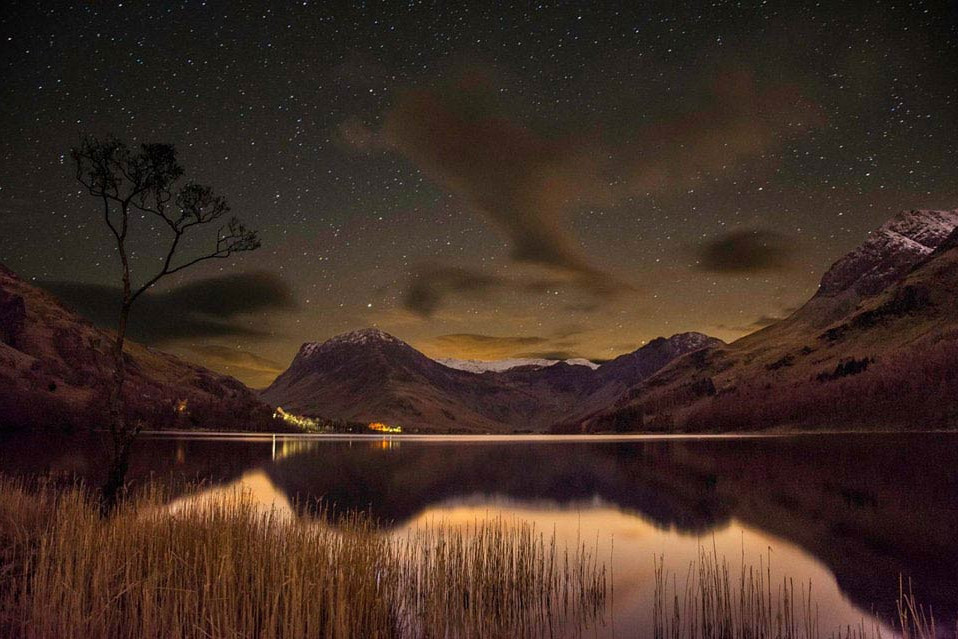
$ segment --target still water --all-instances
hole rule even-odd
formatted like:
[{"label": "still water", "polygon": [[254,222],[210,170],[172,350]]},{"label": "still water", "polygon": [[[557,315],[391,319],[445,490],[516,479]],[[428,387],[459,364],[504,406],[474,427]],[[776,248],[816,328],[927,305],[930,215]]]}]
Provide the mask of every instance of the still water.
[{"label": "still water", "polygon": [[[608,612],[591,636],[627,636],[651,622],[656,559],[681,584],[702,548],[727,560],[733,576],[743,563],[770,570],[773,587],[790,577],[797,592],[811,584],[822,631],[894,616],[900,575],[913,583],[916,596],[949,628],[958,616],[958,433],[852,434],[703,438],[529,438],[217,436],[144,436],[137,444],[131,468],[131,480],[175,478],[208,481],[208,494],[241,487],[266,507],[279,509],[291,517],[308,517],[318,509],[368,511],[392,535],[424,523],[470,523],[487,517],[529,522],[548,535],[554,531],[560,544],[586,541],[612,570],[613,594]],[[41,472],[96,480],[102,468],[97,441],[84,440],[56,446],[27,439],[0,442],[0,471],[12,474]]]}]

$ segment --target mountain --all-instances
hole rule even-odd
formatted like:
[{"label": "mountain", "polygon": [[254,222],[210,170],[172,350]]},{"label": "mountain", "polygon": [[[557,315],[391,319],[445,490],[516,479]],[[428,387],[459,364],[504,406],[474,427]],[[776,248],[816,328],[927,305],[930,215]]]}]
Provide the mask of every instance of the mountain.
[{"label": "mountain", "polygon": [[607,380],[621,380],[644,379],[678,357],[705,348],[716,348],[726,345],[723,341],[698,332],[689,332],[674,335],[668,338],[658,337],[634,352],[622,355],[600,366],[600,375]]},{"label": "mountain", "polygon": [[563,360],[532,358],[513,358],[490,361],[448,358],[440,358],[435,360],[444,366],[473,373],[500,372],[521,367],[544,368],[561,362],[573,366],[584,366],[594,369],[600,365],[585,358],[575,358]]},{"label": "mountain", "polygon": [[[465,430],[483,430],[495,427],[495,422],[463,405],[460,397],[467,394],[468,380],[476,376],[446,367],[430,359],[402,341],[377,329],[363,329],[338,336],[321,343],[304,343],[290,365],[261,395],[265,400],[290,412],[351,421],[380,421],[408,426],[412,423],[439,423],[458,429],[460,422]],[[481,381],[472,390],[473,396],[487,393],[495,400],[494,387]]]},{"label": "mountain", "polygon": [[863,244],[840,259],[823,275],[818,292],[791,316],[726,346],[711,346],[674,360],[591,415],[565,420],[559,429],[574,432],[604,430],[623,423],[646,430],[745,430],[775,427],[806,428],[838,427],[869,428],[952,428],[958,425],[958,294],[958,211],[905,211],[872,233]]},{"label": "mountain", "polygon": [[291,365],[262,395],[266,401],[293,413],[353,421],[380,421],[418,430],[448,432],[508,432],[516,430],[542,431],[567,416],[595,409],[676,357],[709,342],[705,336],[683,334],[652,342],[634,353],[596,367],[554,361],[547,366],[522,366],[478,372],[453,368],[429,358],[394,336],[372,328],[340,335],[321,343],[304,343]]},{"label": "mountain", "polygon": [[[832,264],[814,296],[792,315],[728,345],[698,332],[655,339],[633,352],[597,366],[577,361],[524,360],[484,363],[432,360],[398,338],[373,328],[354,331],[322,342],[304,344],[290,366],[259,397],[296,414],[363,422],[380,421],[404,427],[408,431],[457,432],[552,431],[556,432],[748,430],[774,428],[952,428],[958,426],[958,230],[958,210],[904,211],[871,233],[860,246]],[[70,312],[49,295],[0,268],[0,427],[96,424],[111,374],[110,335]],[[129,371],[126,393],[131,416],[147,419],[152,427],[189,426],[253,429],[269,424],[269,408],[239,382],[131,342],[126,352]]]},{"label": "mountain", "polygon": [[[0,431],[27,428],[78,428],[103,423],[103,409],[112,374],[111,334],[98,328],[67,309],[48,293],[25,282],[0,264]],[[145,419],[151,428],[176,427],[232,428],[245,430],[272,427],[271,410],[250,390],[233,378],[217,374],[168,354],[128,341],[125,351],[128,372],[124,390],[130,419]]]},{"label": "mountain", "polygon": [[930,256],[958,226],[958,210],[912,210],[901,212],[872,233],[861,245],[835,262],[822,277],[819,288],[802,315],[807,320],[820,325],[829,323],[852,311],[864,299],[878,294],[905,276],[910,270]]}]

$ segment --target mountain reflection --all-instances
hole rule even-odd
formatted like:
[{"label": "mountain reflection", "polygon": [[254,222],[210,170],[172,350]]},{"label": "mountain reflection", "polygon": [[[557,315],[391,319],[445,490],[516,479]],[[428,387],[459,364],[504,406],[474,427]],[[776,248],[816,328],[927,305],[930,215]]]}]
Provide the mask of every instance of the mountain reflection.
[{"label": "mountain reflection", "polygon": [[[784,540],[824,564],[834,576],[839,589],[861,609],[875,610],[886,619],[895,613],[899,575],[912,579],[918,599],[932,606],[940,620],[953,621],[958,615],[958,553],[954,541],[958,523],[958,434],[828,435],[733,439],[595,441],[508,440],[495,442],[421,441],[394,438],[339,440],[284,438],[155,439],[141,443],[131,466],[134,478],[173,476],[255,488],[263,504],[281,498],[289,513],[309,518],[320,506],[335,514],[357,509],[369,512],[386,530],[399,531],[430,513],[467,508],[475,514],[494,507],[527,516],[538,512],[544,526],[567,513],[585,514],[598,533],[636,534],[640,522],[648,536],[710,540],[734,534]],[[0,446],[0,470],[77,474],[95,479],[99,466],[82,445],[56,456],[48,447]],[[665,553],[678,553],[674,544],[660,549]],[[642,554],[649,568],[653,550]]]},{"label": "mountain reflection", "polygon": [[466,445],[408,442],[397,448],[383,448],[383,442],[318,442],[265,467],[270,479],[307,514],[320,502],[334,512],[363,509],[387,526],[402,525],[432,506],[465,498],[508,498],[531,504],[573,505],[598,499],[661,528],[688,534],[710,533],[735,519],[796,544],[829,566],[843,591],[860,606],[876,609],[887,618],[895,612],[899,574],[912,579],[918,596],[947,620],[958,616],[958,552],[953,539],[958,522],[958,437],[951,435],[883,435],[704,440],[637,441],[604,443],[473,443]]}]

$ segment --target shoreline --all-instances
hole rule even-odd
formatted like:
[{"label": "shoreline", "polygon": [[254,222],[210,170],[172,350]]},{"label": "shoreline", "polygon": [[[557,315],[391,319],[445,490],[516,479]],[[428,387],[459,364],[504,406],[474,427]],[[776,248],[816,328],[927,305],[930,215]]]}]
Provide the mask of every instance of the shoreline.
[{"label": "shoreline", "polygon": [[935,429],[923,430],[865,430],[836,429],[832,430],[801,430],[791,431],[777,430],[753,432],[709,433],[647,433],[625,434],[537,434],[533,433],[511,434],[444,434],[414,433],[392,434],[360,433],[309,433],[173,430],[141,431],[140,438],[171,438],[231,441],[270,441],[286,439],[329,441],[360,441],[459,442],[502,443],[511,442],[534,443],[591,443],[606,442],[610,443],[634,441],[767,439],[813,436],[858,435],[903,435],[958,434],[956,430]]}]

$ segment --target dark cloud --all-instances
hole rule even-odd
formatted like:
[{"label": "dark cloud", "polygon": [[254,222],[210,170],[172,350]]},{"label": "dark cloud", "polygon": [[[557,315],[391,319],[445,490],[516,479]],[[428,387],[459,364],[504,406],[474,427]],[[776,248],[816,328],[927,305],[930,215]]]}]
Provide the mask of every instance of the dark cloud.
[{"label": "dark cloud", "polygon": [[582,176],[593,163],[568,140],[544,138],[514,120],[489,113],[487,109],[474,109],[473,105],[488,102],[488,94],[482,84],[473,82],[453,87],[449,91],[417,90],[403,92],[385,116],[383,135],[387,146],[407,157],[435,180],[466,200],[503,232],[511,240],[513,260],[564,270],[577,275],[584,282],[604,289],[610,277],[588,264],[562,223],[561,215],[571,202],[580,199]]},{"label": "dark cloud", "polygon": [[429,317],[443,305],[446,297],[452,295],[463,295],[478,299],[482,299],[490,293],[507,285],[505,279],[466,268],[432,263],[426,263],[417,268],[412,275],[403,302],[405,308],[422,317]]},{"label": "dark cloud", "polygon": [[192,359],[210,369],[239,378],[251,387],[259,388],[268,386],[284,369],[283,365],[274,361],[244,350],[222,345],[197,345],[187,348],[194,355]]},{"label": "dark cloud", "polygon": [[753,74],[747,70],[740,69],[719,74],[711,80],[707,100],[697,109],[679,113],[671,118],[654,122],[638,130],[636,134],[612,146],[612,160],[626,170],[617,192],[619,196],[673,191],[684,188],[708,175],[729,174],[740,170],[753,160],[765,158],[767,153],[789,139],[805,135],[826,123],[822,109],[805,97],[796,84],[784,83],[762,87],[757,84]]},{"label": "dark cloud", "polygon": [[578,334],[578,330],[562,331],[551,337],[541,336],[498,336],[469,333],[448,334],[437,336],[426,341],[425,348],[444,357],[450,357],[466,359],[491,360],[510,358],[566,359],[582,357],[575,349],[578,342],[568,339],[569,335]]},{"label": "dark cloud", "polygon": [[[475,300],[489,301],[498,293],[510,292],[522,295],[546,295],[560,289],[575,288],[574,282],[561,278],[537,278],[530,280],[518,278],[508,278],[465,267],[448,265],[437,262],[426,262],[417,266],[409,275],[403,300],[403,307],[421,317],[431,317],[451,299],[463,297]],[[606,298],[590,288],[583,293],[588,298],[580,303],[580,309],[596,310]]]},{"label": "dark cloud", "polygon": [[794,241],[784,235],[774,231],[759,229],[744,229],[734,231],[712,240],[706,241],[696,248],[699,270],[720,273],[746,273],[782,269],[787,267],[794,252]]},{"label": "dark cloud", "polygon": [[822,123],[820,112],[793,86],[784,84],[761,90],[748,73],[731,73],[714,78],[709,98],[701,108],[642,126],[623,139],[603,140],[601,121],[582,126],[579,130],[546,136],[506,113],[499,101],[494,78],[473,69],[453,84],[401,92],[384,115],[382,130],[372,131],[351,118],[342,125],[339,137],[364,150],[376,145],[405,156],[432,179],[460,197],[504,233],[511,243],[511,259],[560,271],[600,301],[633,288],[590,262],[565,224],[567,215],[578,208],[613,206],[631,197],[681,188],[708,173],[730,171],[745,161],[759,157],[785,140]]},{"label": "dark cloud", "polygon": [[[267,310],[292,310],[297,308],[291,290],[284,280],[273,274],[265,272],[250,272],[198,280],[165,292],[158,293],[146,292],[137,300],[131,313],[129,332],[131,338],[146,343],[159,343],[182,339],[219,336],[261,337],[268,333],[260,326],[239,324],[238,320],[242,315]],[[118,287],[62,281],[40,283],[65,303],[98,325],[110,328],[115,326],[121,292]]]}]

